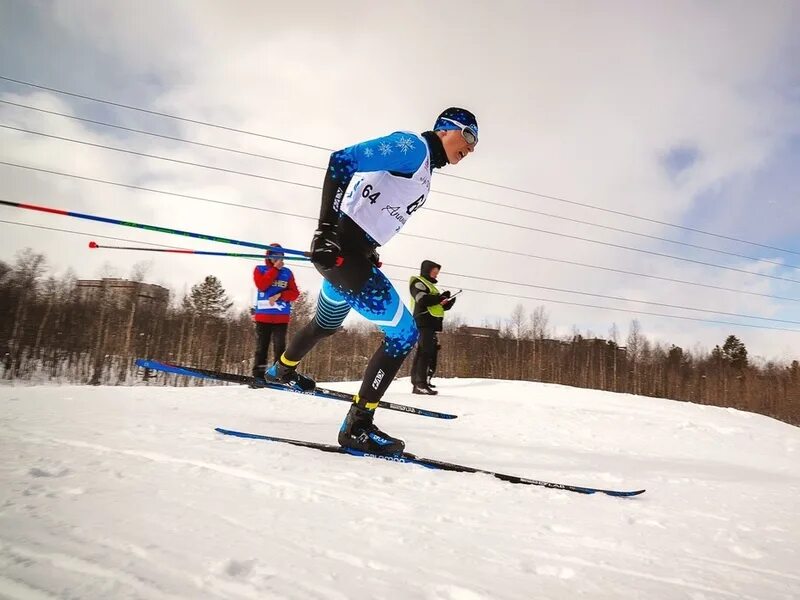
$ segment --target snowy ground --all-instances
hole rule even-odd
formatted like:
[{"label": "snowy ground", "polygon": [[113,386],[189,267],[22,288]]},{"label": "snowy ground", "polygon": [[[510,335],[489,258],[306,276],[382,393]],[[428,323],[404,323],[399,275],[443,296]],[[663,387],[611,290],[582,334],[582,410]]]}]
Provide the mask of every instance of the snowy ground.
[{"label": "snowy ground", "polygon": [[[334,443],[346,403],[243,388],[0,387],[0,598],[198,598],[371,598],[458,600],[510,598],[800,599],[800,429],[761,416],[730,410],[533,383],[455,380],[440,382],[440,397],[410,396],[407,381],[395,382],[388,397],[395,401],[454,412],[461,418],[444,421],[385,411],[378,414],[378,425],[407,440],[409,452],[550,481],[628,489],[647,488],[646,494],[629,500],[507,484],[484,475],[450,473],[221,436],[212,431],[217,426]],[[355,391],[353,383],[336,386]]]}]

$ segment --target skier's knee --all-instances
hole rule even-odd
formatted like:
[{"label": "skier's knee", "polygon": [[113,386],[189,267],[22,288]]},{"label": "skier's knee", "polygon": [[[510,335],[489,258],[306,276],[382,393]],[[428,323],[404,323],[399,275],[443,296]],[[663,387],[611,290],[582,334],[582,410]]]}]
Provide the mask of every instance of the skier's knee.
[{"label": "skier's knee", "polygon": [[386,335],[384,343],[385,351],[390,355],[394,357],[404,357],[409,354],[416,344],[419,337],[419,332],[413,320],[411,325],[404,329],[402,333],[396,332]]}]

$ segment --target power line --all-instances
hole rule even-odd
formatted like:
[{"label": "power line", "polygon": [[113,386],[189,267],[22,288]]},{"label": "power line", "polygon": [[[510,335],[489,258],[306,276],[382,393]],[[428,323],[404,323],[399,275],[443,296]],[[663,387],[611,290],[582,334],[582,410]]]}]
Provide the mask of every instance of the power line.
[{"label": "power line", "polygon": [[65,137],[11,126],[10,125],[0,124],[0,128],[17,131],[25,133],[79,144],[102,149],[170,162],[186,166],[190,166],[232,174],[289,184],[319,190],[321,186],[292,181],[259,174],[251,173],[188,161],[146,153],[134,151],[132,150]]},{"label": "power line", "polygon": [[328,148],[284,138],[263,134],[208,122],[179,116],[157,111],[142,108],[107,100],[100,99],[85,95],[74,93],[7,77],[0,75],[0,80],[3,80],[60,94],[92,101],[127,109],[157,116],[165,117],[181,121],[227,131],[283,142],[315,149],[330,151]]},{"label": "power line", "polygon": [[[471,275],[448,272],[450,276],[482,280],[494,283],[507,284],[596,297],[601,298],[612,299],[678,309],[745,318],[794,324],[800,324],[800,322],[718,311],[668,304],[636,300],[624,298],[529,284],[499,280]],[[585,304],[553,299],[547,299],[483,290],[469,289],[473,291],[488,294],[529,299],[560,304],[595,308],[664,317],[704,322],[733,325],[765,329],[795,332],[800,333],[800,330],[791,329],[769,326],[763,326],[673,315]],[[170,248],[181,248],[177,246],[173,246],[110,236],[101,236],[73,230],[48,227],[0,219],[1,223],[91,237]],[[385,263],[385,266],[410,270],[416,269],[408,265]],[[297,267],[312,268],[306,265],[292,265]],[[390,277],[394,281],[405,281]]]},{"label": "power line", "polygon": [[253,157],[320,170],[326,170],[326,167],[276,157],[248,151],[213,144],[205,143],[174,136],[167,135],[135,128],[128,127],[97,120],[85,118],[56,111],[49,110],[41,108],[0,99],[0,103],[80,121],[84,122],[121,130],[150,136],[159,138],[233,153]]},{"label": "power line", "polygon": [[[448,275],[452,276],[485,281],[495,283],[499,283],[559,292],[606,299],[618,300],[655,306],[669,308],[729,316],[800,325],[800,321],[787,320],[771,318],[714,310],[697,308],[658,302],[639,300],[616,296],[572,290],[561,288],[516,282],[482,277],[475,275],[467,275],[448,271]],[[389,265],[407,268],[411,268],[404,265]]]},{"label": "power line", "polygon": [[[668,254],[597,240],[591,238],[563,233],[512,223],[457,213],[440,209],[429,208],[429,211],[476,220],[486,223],[490,223],[571,239],[636,252],[707,266],[749,274],[767,278],[774,279],[796,283],[800,283],[800,280],[753,272],[746,270]],[[758,262],[773,262],[759,259],[751,259]],[[800,269],[800,267],[791,266],[791,268]]]},{"label": "power line", "polygon": [[[761,273],[746,270],[693,259],[606,242],[569,234],[555,232],[548,230],[469,215],[428,207],[428,211],[522,229],[616,248],[666,258],[742,273],[753,275],[760,277],[795,283],[800,283],[799,280]],[[288,184],[313,189],[320,190],[321,186],[306,184],[289,180],[229,169],[145,153],[64,137],[7,125],[0,124],[2,128],[103,149],[190,166]],[[759,262],[773,263],[764,259],[750,259]],[[791,268],[800,269],[800,267],[791,266]]]},{"label": "power line", "polygon": [[[699,229],[667,222],[607,208],[591,204],[569,200],[556,196],[544,194],[501,184],[445,173],[441,173],[442,176],[533,196],[631,218],[655,224],[661,225],[767,249],[796,255],[800,255],[800,251],[792,250],[769,245]],[[144,113],[247,135],[330,152],[331,148],[311,144],[217,124],[209,122],[151,110],[46,86],[0,75],[0,79],[20,85],[46,90],[51,92]],[[519,207],[511,207],[520,210],[527,210]]]},{"label": "power line", "polygon": [[303,215],[295,213],[262,207],[252,206],[239,203],[219,200],[188,194],[167,191],[148,187],[129,184],[52,170],[2,161],[0,159],[0,165],[24,169],[86,181],[130,189],[200,201],[215,204],[240,208],[312,220],[317,220],[317,217]]},{"label": "power line", "polygon": [[800,255],[800,251],[793,250],[760,243],[735,237],[663,221],[603,207],[591,204],[574,201],[551,195],[544,194],[518,188],[445,173],[444,176],[475,183],[479,183],[506,190],[582,207],[656,224],[726,240],[750,245],[762,248],[796,255]]},{"label": "power line", "polygon": [[740,326],[757,329],[762,329],[800,333],[800,330],[777,327],[764,326],[692,317],[665,314],[639,310],[615,308],[589,304],[554,300],[522,295],[511,294],[466,288],[460,288],[466,291],[470,291],[508,297],[534,300],[542,302],[561,304],[580,307],[592,308],[610,311],[661,317],[672,318],[697,322],[728,325],[735,326]]},{"label": "power line", "polygon": [[[763,297],[800,303],[800,299],[760,293],[676,279],[601,266],[507,250],[464,242],[431,237],[417,234],[400,233],[401,236],[414,238],[497,252],[499,253],[526,257],[553,262],[578,266],[682,284]],[[2,161],[0,165],[30,170],[38,172],[142,191],[189,199],[221,205],[242,208],[315,221],[317,217],[272,209],[212,199],[204,197],[174,192],[84,176]]]},{"label": "power line", "polygon": [[792,298],[767,294],[732,288],[677,279],[661,276],[596,265],[521,252],[501,249],[458,241],[447,240],[437,237],[433,237],[414,234],[398,234],[435,242],[440,242],[478,249],[489,250],[501,253],[533,258],[539,260],[571,265],[646,278],[675,283],[737,293],[793,302],[800,302],[800,298]]},{"label": "power line", "polygon": [[[546,212],[439,190],[431,190],[436,194],[463,199],[498,207],[507,208],[546,217],[644,238],[707,251],[729,256],[800,270],[800,267],[768,259],[755,257],[692,243],[639,232]],[[213,144],[204,143],[179,137],[166,135],[73,115],[0,99],[0,103],[80,121],[182,143],[208,148],[320,170],[326,170],[326,167],[276,157]],[[48,136],[47,134],[25,130],[27,133]],[[91,144],[80,140],[68,139],[67,141]],[[208,168],[208,166],[194,163],[193,166]],[[257,174],[247,173],[248,176],[257,177]],[[467,217],[471,216],[461,213],[453,213]],[[125,151],[121,149],[107,148],[119,151]],[[67,139],[54,136],[58,139]]]}]

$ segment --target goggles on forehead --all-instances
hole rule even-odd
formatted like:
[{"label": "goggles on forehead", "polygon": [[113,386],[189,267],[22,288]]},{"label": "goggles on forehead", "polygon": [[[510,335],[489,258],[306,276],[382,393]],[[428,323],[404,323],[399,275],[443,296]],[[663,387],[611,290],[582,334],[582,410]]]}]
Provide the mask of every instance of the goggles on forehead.
[{"label": "goggles on forehead", "polygon": [[478,141],[478,134],[476,129],[471,126],[468,126],[461,123],[452,119],[444,117],[440,117],[441,120],[446,121],[455,125],[461,130],[462,135],[467,143],[470,145],[475,145]]}]

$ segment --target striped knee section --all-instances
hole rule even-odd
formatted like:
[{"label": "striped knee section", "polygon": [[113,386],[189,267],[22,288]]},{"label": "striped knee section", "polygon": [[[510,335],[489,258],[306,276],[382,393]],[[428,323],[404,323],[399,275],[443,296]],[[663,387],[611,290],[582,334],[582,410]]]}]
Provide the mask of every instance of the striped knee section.
[{"label": "striped knee section", "polygon": [[316,323],[323,329],[329,329],[334,330],[340,327],[350,310],[350,306],[345,302],[335,302],[328,298],[324,294],[320,294],[317,307],[315,318]]}]

